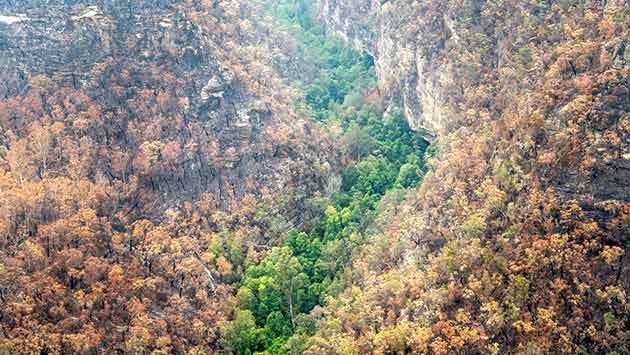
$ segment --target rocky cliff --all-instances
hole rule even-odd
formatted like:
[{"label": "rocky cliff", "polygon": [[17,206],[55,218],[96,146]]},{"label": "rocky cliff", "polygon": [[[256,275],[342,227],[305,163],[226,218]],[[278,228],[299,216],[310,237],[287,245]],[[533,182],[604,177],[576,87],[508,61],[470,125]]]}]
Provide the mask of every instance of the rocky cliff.
[{"label": "rocky cliff", "polygon": [[[273,33],[263,22],[253,19],[259,10],[236,2],[205,2],[189,5],[167,1],[34,1],[4,2],[0,7],[0,49],[4,82],[0,94],[5,98],[2,115],[5,134],[10,130],[17,140],[29,134],[24,129],[34,117],[23,117],[24,98],[40,101],[40,107],[31,116],[41,115],[49,118],[47,125],[64,122],[66,133],[73,128],[77,131],[76,143],[85,135],[94,140],[95,150],[114,147],[109,154],[94,156],[94,165],[85,173],[90,177],[108,175],[117,179],[138,174],[142,184],[176,199],[197,196],[204,191],[212,193],[218,206],[224,206],[248,193],[258,193],[263,187],[274,192],[300,181],[312,191],[322,185],[325,172],[312,168],[326,165],[324,142],[305,138],[318,129],[279,102],[293,99],[270,70],[268,53],[273,44]],[[48,174],[63,174],[63,159],[51,159],[46,168]],[[63,100],[80,101],[69,105]]]},{"label": "rocky cliff", "polygon": [[[491,6],[483,2],[443,3],[399,1],[341,0],[321,0],[316,2],[319,19],[328,29],[341,35],[350,44],[367,51],[375,57],[381,89],[385,95],[390,97],[392,104],[400,106],[414,126],[442,135],[465,123],[470,123],[475,119],[465,116],[466,92],[497,78],[498,74],[517,64],[526,64],[527,78],[503,77],[493,89],[493,94],[523,83],[523,90],[530,90],[542,76],[550,58],[543,58],[541,53],[531,53],[530,50],[541,45],[542,35],[534,32],[545,30],[539,26],[544,17],[556,12],[562,12],[566,16],[585,11],[584,4],[566,5],[545,5],[532,2],[524,2],[514,6],[515,14],[503,13],[502,5]],[[611,37],[602,42],[601,55],[609,56],[611,66],[617,69],[626,69],[630,54],[625,49],[628,41],[621,37]],[[512,31],[512,27],[522,21],[530,21],[529,28],[522,31]],[[617,3],[605,5],[600,11],[613,11]],[[488,100],[490,97],[475,97],[479,100]],[[556,23],[554,30],[562,30]],[[490,103],[483,101],[484,106],[488,107]]]},{"label": "rocky cliff", "polygon": [[443,133],[454,126],[453,111],[447,105],[444,89],[453,79],[452,63],[446,58],[439,58],[438,53],[444,51],[447,42],[456,42],[457,34],[442,28],[453,22],[445,16],[437,19],[431,16],[424,16],[426,11],[420,3],[414,3],[391,1],[343,1],[331,0],[318,2],[320,19],[331,30],[341,35],[351,44],[368,52],[374,57],[380,81],[380,88],[388,99],[393,108],[402,108],[413,127],[436,133]]},{"label": "rocky cliff", "polygon": [[[546,6],[532,2],[524,2],[514,6],[515,13],[508,13],[507,6],[463,1],[460,5],[399,1],[317,1],[319,17],[328,29],[341,35],[350,43],[371,53],[375,58],[382,94],[389,98],[392,106],[402,108],[412,126],[436,135],[445,135],[463,127],[469,127],[500,117],[515,108],[512,101],[517,95],[531,96],[525,110],[533,112],[542,107],[532,94],[537,93],[540,100],[554,101],[543,112],[547,124],[563,130],[570,111],[570,99],[585,93],[616,100],[610,103],[611,114],[617,118],[606,127],[617,129],[616,122],[624,122],[629,98],[624,93],[629,83],[624,77],[630,64],[627,37],[614,35],[614,26],[624,23],[624,16],[608,19],[613,31],[594,41],[591,33],[569,33],[575,29],[555,24],[544,24],[558,17],[568,18],[596,13],[607,16],[618,11],[622,3],[614,2],[601,7],[584,4]],[[615,158],[607,158],[604,167],[592,175],[593,181],[589,186],[569,178],[566,182],[570,187],[560,188],[566,192],[587,190],[602,198],[615,197],[629,200],[630,176],[628,155],[620,153],[628,150],[627,139],[624,131]],[[601,72],[609,70],[620,75],[615,83],[595,88],[590,71],[596,67]],[[576,83],[568,94],[558,97],[561,83],[553,80]],[[601,153],[605,152],[601,130],[594,139],[594,149]],[[580,46],[589,52],[580,55]],[[577,87],[586,82],[587,87]]]}]

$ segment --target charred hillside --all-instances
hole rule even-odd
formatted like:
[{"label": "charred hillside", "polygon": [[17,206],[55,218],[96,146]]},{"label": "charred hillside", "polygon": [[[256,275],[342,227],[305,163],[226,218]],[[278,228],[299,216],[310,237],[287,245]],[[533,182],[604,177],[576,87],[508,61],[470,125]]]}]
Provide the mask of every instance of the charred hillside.
[{"label": "charred hillside", "polygon": [[309,168],[328,159],[317,141],[302,140],[315,126],[299,118],[279,101],[291,99],[291,92],[274,83],[274,73],[259,70],[268,64],[261,54],[271,42],[245,52],[234,46],[234,41],[254,43],[266,38],[264,24],[246,26],[242,21],[252,21],[256,10],[241,4],[203,5],[189,6],[170,2],[106,1],[91,6],[86,2],[21,3],[13,6],[4,5],[3,12],[20,20],[4,21],[0,39],[4,72],[2,120],[4,140],[17,142],[31,134],[31,124],[37,120],[46,135],[54,125],[56,131],[43,148],[45,157],[20,157],[23,169],[12,169],[24,179],[66,174],[69,159],[63,147],[75,146],[78,151],[83,138],[86,151],[80,154],[86,162],[83,170],[77,173],[92,180],[99,176],[115,181],[127,181],[130,176],[137,176],[139,184],[150,192],[169,195],[169,199],[193,198],[205,192],[212,193],[217,207],[227,207],[232,200],[265,188],[275,191],[287,184],[305,184],[311,191],[322,185],[324,172]]},{"label": "charred hillside", "polygon": [[[216,350],[219,324],[230,316],[231,279],[225,271],[233,268],[222,249],[256,259],[259,252],[278,243],[281,234],[303,222],[305,213],[295,206],[324,187],[336,159],[320,126],[294,111],[290,103],[297,97],[272,70],[270,54],[289,39],[269,25],[257,5],[238,1],[0,1],[0,201],[0,353],[141,353],[145,347],[169,353],[206,353]],[[234,260],[234,273],[243,272]]]},{"label": "charred hillside", "polygon": [[349,42],[374,54],[381,90],[394,106],[402,107],[413,126],[430,130],[436,134],[440,153],[416,194],[408,200],[385,234],[376,237],[354,260],[358,287],[349,288],[332,301],[324,313],[314,353],[337,352],[341,343],[360,353],[622,353],[627,352],[628,307],[626,299],[630,284],[628,257],[630,169],[628,16],[628,4],[622,1],[594,2],[505,2],[471,1],[429,2],[397,1],[332,1],[317,1],[319,17],[330,31],[341,33]]}]

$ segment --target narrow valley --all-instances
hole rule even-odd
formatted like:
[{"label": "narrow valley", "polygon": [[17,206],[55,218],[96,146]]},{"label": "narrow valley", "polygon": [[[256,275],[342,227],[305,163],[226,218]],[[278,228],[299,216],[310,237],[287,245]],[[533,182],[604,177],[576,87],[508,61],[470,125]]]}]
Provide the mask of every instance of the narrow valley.
[{"label": "narrow valley", "polygon": [[627,0],[589,1],[485,0],[0,0],[0,355],[327,355],[630,354],[630,7]]}]

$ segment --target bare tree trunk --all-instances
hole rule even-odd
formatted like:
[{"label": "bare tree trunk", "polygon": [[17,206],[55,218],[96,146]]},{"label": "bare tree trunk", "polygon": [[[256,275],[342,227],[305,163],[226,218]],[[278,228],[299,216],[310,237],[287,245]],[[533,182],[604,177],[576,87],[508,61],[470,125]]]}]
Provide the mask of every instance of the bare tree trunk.
[{"label": "bare tree trunk", "polygon": [[295,333],[295,319],[293,307],[293,283],[291,280],[289,289],[288,300],[290,313],[292,328]]}]

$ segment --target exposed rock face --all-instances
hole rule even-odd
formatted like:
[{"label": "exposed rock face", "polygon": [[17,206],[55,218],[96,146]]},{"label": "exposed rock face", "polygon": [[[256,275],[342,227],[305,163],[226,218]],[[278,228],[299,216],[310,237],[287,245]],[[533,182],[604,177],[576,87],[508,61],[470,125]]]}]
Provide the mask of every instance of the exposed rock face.
[{"label": "exposed rock face", "polygon": [[[323,0],[318,3],[321,21],[330,29],[341,35],[351,44],[368,52],[374,56],[381,89],[390,99],[392,106],[400,106],[408,118],[411,126],[417,129],[424,129],[434,133],[443,133],[452,126],[451,111],[446,108],[443,90],[448,81],[452,80],[452,73],[447,62],[432,62],[432,50],[445,45],[446,37],[435,41],[439,36],[429,31],[434,20],[423,17],[423,11],[401,1],[359,0]],[[433,43],[434,48],[427,48],[424,44]],[[450,40],[456,40],[455,34]]]},{"label": "exposed rock face", "polygon": [[[516,7],[531,14],[527,20],[517,14],[501,13],[501,17],[492,15],[493,11],[505,11],[499,6],[484,3],[466,2],[461,6],[432,2],[361,0],[319,0],[317,4],[320,21],[330,30],[339,34],[356,47],[366,50],[374,56],[382,94],[389,98],[392,106],[400,106],[414,129],[425,129],[436,135],[445,135],[463,127],[467,127],[498,118],[515,109],[514,103],[524,97],[529,99],[526,115],[534,111],[543,101],[544,95],[555,95],[558,91],[549,90],[554,69],[552,65],[558,52],[570,50],[570,46],[589,46],[590,54],[570,53],[575,56],[572,71],[560,80],[577,80],[588,75],[588,71],[598,64],[600,72],[608,68],[620,73],[628,73],[628,39],[617,37],[609,38],[594,46],[593,42],[555,36],[545,43],[539,38],[544,32],[528,34],[534,27],[518,32],[513,29],[523,21],[536,21],[555,12],[566,13],[585,11],[582,4],[547,7],[525,2]],[[575,172],[568,172],[558,184],[567,197],[594,195],[601,199],[620,198],[629,200],[630,176],[627,169],[628,159],[619,153],[629,148],[627,133],[623,133],[622,146],[606,159],[605,166],[595,170],[588,181],[580,181]],[[608,104],[612,114],[609,128],[616,129],[615,122],[625,122],[630,98],[619,93],[628,89],[628,79],[601,86],[594,94],[600,97],[616,98]],[[545,122],[556,129],[566,129],[566,121],[573,119],[567,112],[573,91],[560,99],[555,106],[546,108]],[[594,148],[602,155],[605,151],[603,139],[594,139]],[[596,11],[615,11],[619,6],[616,2]],[[596,135],[601,137],[606,127],[599,126]],[[545,30],[544,34],[555,33],[559,28]],[[587,55],[592,63],[584,64]],[[561,57],[556,63],[564,63]]]},{"label": "exposed rock face", "polygon": [[[402,107],[413,126],[437,133],[438,159],[430,160],[431,169],[416,192],[410,194],[385,233],[375,236],[354,261],[355,283],[325,307],[319,341],[308,354],[338,353],[339,343],[359,353],[528,353],[561,353],[627,351],[627,331],[610,332],[605,325],[612,304],[600,290],[619,288],[625,296],[630,289],[629,234],[630,228],[630,113],[630,65],[628,53],[630,21],[627,0],[566,2],[508,1],[319,0],[319,18],[331,30],[374,55],[382,92]],[[516,279],[527,285],[516,316],[496,327],[488,317],[507,315],[503,307],[514,300],[509,294]],[[555,327],[534,331],[519,329],[518,322],[529,323],[551,309]],[[618,313],[627,325],[629,315],[621,301]],[[606,262],[609,249],[620,253]],[[570,305],[564,299],[580,300]],[[489,312],[489,304],[499,305]]]},{"label": "exposed rock face", "polygon": [[[249,40],[257,36],[271,36],[262,23],[251,28],[239,27],[240,21],[249,21],[256,11],[236,2],[209,2],[193,5],[169,1],[21,1],[0,3],[0,61],[4,70],[4,84],[0,88],[0,95],[5,98],[21,97],[34,89],[32,77],[43,76],[57,88],[87,95],[102,117],[111,116],[104,122],[95,116],[90,118],[92,128],[101,133],[96,144],[101,147],[114,147],[125,154],[128,164],[120,171],[110,169],[114,158],[101,155],[90,173],[93,177],[100,174],[121,178],[135,172],[150,189],[177,197],[192,197],[204,192],[212,193],[218,206],[224,206],[248,192],[259,193],[262,188],[280,192],[288,185],[303,182],[309,191],[322,187],[324,171],[317,171],[314,166],[323,166],[328,157],[319,153],[326,150],[317,139],[301,139],[318,128],[296,116],[287,105],[279,105],[277,99],[292,100],[285,88],[273,81],[274,74],[257,72],[267,64],[261,55],[257,55],[259,64],[248,58],[256,49],[238,54],[234,42],[246,47]],[[167,162],[164,148],[169,142],[183,152]],[[49,114],[53,106],[44,93],[43,114]],[[20,136],[20,128],[16,125],[1,127]],[[74,113],[66,111],[63,119],[68,123]],[[18,117],[17,113],[7,110],[5,115]],[[82,134],[95,136],[93,131]]]},{"label": "exposed rock face", "polygon": [[[183,13],[173,6],[158,5],[148,10],[149,2],[110,1],[97,5],[87,5],[94,2],[77,2],[73,5],[53,4],[46,5],[34,3],[30,5],[20,2],[8,9],[23,19],[18,22],[8,22],[2,31],[2,45],[5,55],[16,60],[16,64],[26,73],[38,72],[49,74],[74,75],[82,78],[89,77],[89,70],[98,63],[113,57],[123,57],[140,63],[159,59],[158,55],[172,46],[177,46],[182,52],[185,67],[201,69],[209,73],[214,61],[204,46],[204,38]],[[124,43],[135,37],[138,43]]]}]

